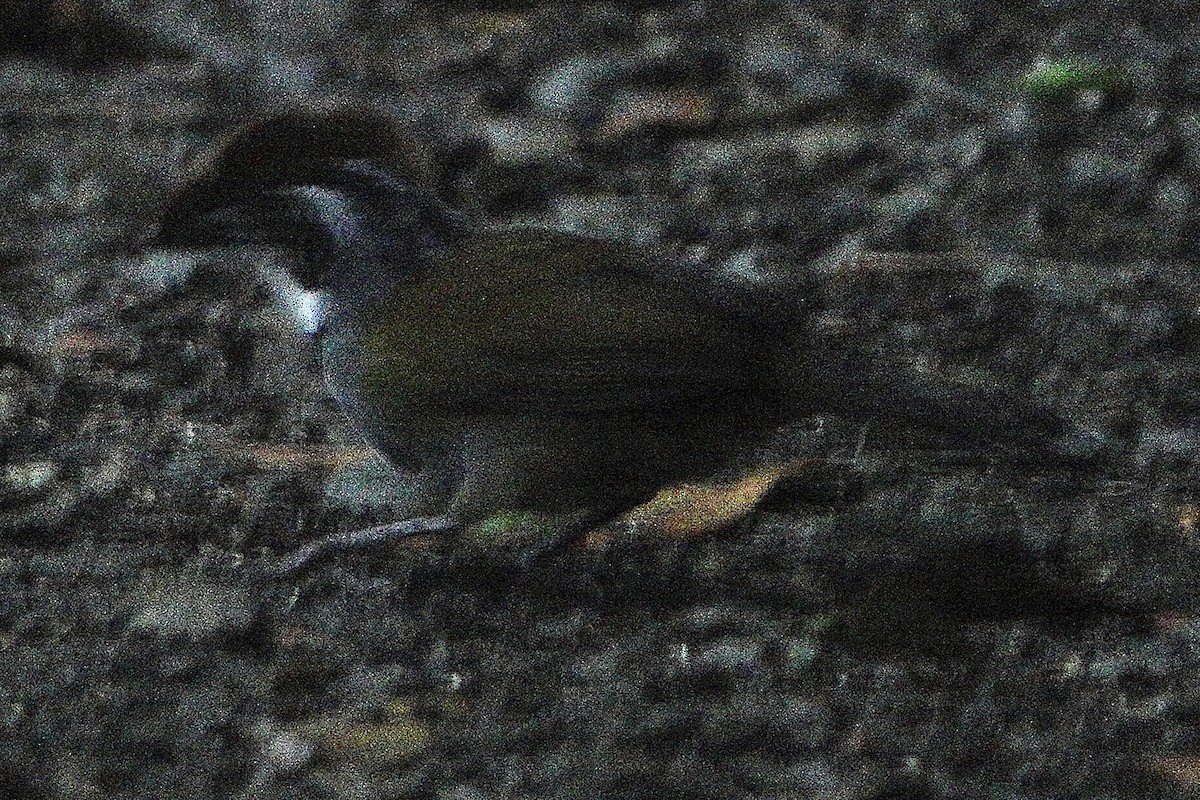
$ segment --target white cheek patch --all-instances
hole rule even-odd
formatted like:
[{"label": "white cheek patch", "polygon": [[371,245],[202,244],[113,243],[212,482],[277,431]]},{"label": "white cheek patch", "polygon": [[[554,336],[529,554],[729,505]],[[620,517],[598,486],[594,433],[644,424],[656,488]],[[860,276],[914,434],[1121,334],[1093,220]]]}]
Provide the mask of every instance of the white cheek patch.
[{"label": "white cheek patch", "polygon": [[346,193],[315,185],[298,186],[291,190],[298,197],[302,199],[308,212],[312,217],[313,221],[339,245],[353,241],[361,237],[362,233],[360,220],[354,210],[353,204]]}]

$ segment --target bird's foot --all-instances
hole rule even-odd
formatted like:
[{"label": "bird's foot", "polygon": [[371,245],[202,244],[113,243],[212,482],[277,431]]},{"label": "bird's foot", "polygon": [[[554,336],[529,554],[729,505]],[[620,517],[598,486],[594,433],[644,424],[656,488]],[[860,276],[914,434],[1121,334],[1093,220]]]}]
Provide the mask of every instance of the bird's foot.
[{"label": "bird's foot", "polygon": [[417,517],[358,530],[337,533],[309,543],[284,556],[268,569],[274,577],[287,577],[312,567],[334,554],[346,550],[365,548],[378,544],[392,542],[409,537],[428,534],[442,534],[459,526],[459,521],[447,515]]}]

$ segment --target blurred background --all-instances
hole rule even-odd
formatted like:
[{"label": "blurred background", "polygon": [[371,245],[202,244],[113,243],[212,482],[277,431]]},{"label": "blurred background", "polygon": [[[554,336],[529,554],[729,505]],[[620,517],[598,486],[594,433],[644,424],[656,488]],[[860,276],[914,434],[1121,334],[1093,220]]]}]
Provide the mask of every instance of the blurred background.
[{"label": "blurred background", "polygon": [[[898,798],[1195,797],[1200,778],[1195,602],[1197,498],[1196,223],[1200,141],[1200,14],[1189,4],[794,2],[494,3],[12,0],[0,21],[0,796],[30,798]],[[290,326],[265,289],[207,265],[147,258],[137,250],[167,193],[223,130],[274,109],[332,102],[369,104],[414,125],[431,145],[446,199],[486,219],[560,227],[652,246],[737,280],[800,271],[814,279],[813,334],[831,348],[901,360],[927,376],[977,374],[1024,388],[1080,425],[1105,431],[1119,444],[1081,472],[987,451],[961,452],[823,418],[803,421],[777,445],[822,465],[807,486],[721,533],[687,538],[617,537],[564,553],[530,573],[495,553],[430,544],[344,558],[296,582],[266,584],[252,576],[255,561],[342,526],[389,518],[412,498],[346,430],[323,391],[310,341]]]}]

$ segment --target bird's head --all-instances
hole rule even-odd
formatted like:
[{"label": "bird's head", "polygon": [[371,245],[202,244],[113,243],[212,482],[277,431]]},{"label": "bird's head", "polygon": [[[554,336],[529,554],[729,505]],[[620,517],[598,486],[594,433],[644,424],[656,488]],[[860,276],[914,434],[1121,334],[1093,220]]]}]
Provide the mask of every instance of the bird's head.
[{"label": "bird's head", "polygon": [[293,275],[304,287],[321,287],[325,268],[338,248],[421,246],[428,238],[447,237],[454,218],[437,197],[432,172],[424,150],[404,128],[378,113],[351,108],[331,111],[291,111],[267,117],[240,128],[200,158],[192,176],[169,200],[150,248],[195,250],[254,245],[294,250],[300,256]]}]

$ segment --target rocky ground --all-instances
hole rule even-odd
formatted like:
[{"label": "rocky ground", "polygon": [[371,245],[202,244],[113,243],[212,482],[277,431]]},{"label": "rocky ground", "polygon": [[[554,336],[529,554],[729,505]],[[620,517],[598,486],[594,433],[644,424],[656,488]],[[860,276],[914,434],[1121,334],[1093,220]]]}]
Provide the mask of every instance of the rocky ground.
[{"label": "rocky ground", "polygon": [[[1200,17],[1191,8],[1042,3],[1020,14],[987,2],[811,5],[797,2],[434,3],[30,2],[0,38],[0,283],[0,796],[30,798],[909,798],[1194,797],[1200,780],[1200,629],[1195,608],[1200,450],[1194,226],[1200,213]],[[221,269],[145,258],[137,249],[164,197],[198,150],[249,113],[334,100],[371,104],[412,122],[432,143],[446,197],[483,218],[548,224],[655,246],[730,277],[805,273],[813,294],[799,303],[832,363],[903,363],[913,381],[897,393],[982,376],[1020,389],[1107,442],[1087,463],[1007,444],[961,443],[830,415],[800,422],[776,442],[821,467],[757,514],[709,536],[602,536],[522,569],[503,549],[434,542],[341,556],[294,580],[266,580],[257,566],[315,536],[396,514],[410,499],[354,440],[321,390],[309,341],[290,328],[265,291]]]}]

